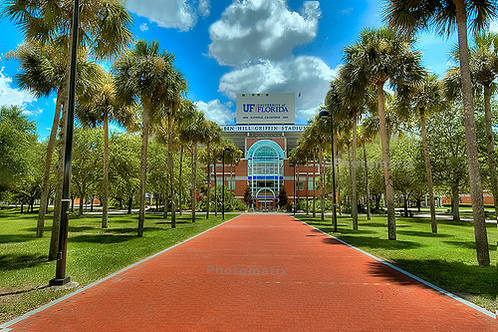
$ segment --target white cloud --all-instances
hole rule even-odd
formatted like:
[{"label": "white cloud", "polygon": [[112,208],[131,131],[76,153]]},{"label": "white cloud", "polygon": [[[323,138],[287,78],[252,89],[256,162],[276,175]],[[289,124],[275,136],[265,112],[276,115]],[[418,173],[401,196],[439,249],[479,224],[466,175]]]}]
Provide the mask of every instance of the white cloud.
[{"label": "white cloud", "polygon": [[149,30],[149,27],[147,23],[142,23],[144,24],[141,24],[139,28],[140,28],[141,31],[145,31]]},{"label": "white cloud", "polygon": [[334,76],[335,70],[333,70],[319,58],[308,56],[301,56],[289,61],[278,62],[262,61],[255,65],[249,65],[235,70],[224,75],[220,80],[219,91],[227,94],[230,98],[234,99],[237,93],[296,93],[296,108],[298,115],[302,113],[304,118],[307,113],[299,110],[315,109],[322,103],[329,88],[329,83]]},{"label": "white cloud", "polygon": [[210,15],[211,11],[211,7],[210,0],[200,0],[199,3],[198,9],[200,14],[205,17],[207,17]]},{"label": "white cloud", "polygon": [[167,28],[176,28],[183,31],[187,31],[193,28],[197,22],[199,14],[203,16],[209,16],[210,12],[210,0],[166,0],[161,1],[153,0],[129,0],[127,9],[141,16],[146,17],[151,21],[157,23],[159,26]]},{"label": "white cloud", "polygon": [[228,102],[223,104],[217,99],[206,103],[202,101],[195,102],[195,104],[198,108],[200,110],[205,114],[206,119],[213,121],[219,124],[233,123],[235,118],[235,113],[230,109],[234,106],[232,102]]},{"label": "white cloud", "polygon": [[40,109],[33,111],[25,110],[24,109],[23,114],[29,116],[33,117],[37,117],[37,116],[42,114],[43,112],[43,110],[41,109]]},{"label": "white cloud", "polygon": [[210,27],[210,35],[212,42],[209,46],[209,54],[217,60],[221,65],[240,65],[255,59],[281,60],[292,56],[292,50],[298,46],[308,44],[316,37],[319,18],[321,14],[318,1],[306,1],[303,6],[301,14],[289,10],[286,0],[245,0],[243,1],[234,1],[223,13],[221,18]]},{"label": "white cloud", "polygon": [[12,78],[8,77],[3,74],[4,68],[1,68],[0,73],[0,105],[16,105],[25,108],[27,104],[34,103],[37,99],[28,92],[17,89],[11,87]]}]

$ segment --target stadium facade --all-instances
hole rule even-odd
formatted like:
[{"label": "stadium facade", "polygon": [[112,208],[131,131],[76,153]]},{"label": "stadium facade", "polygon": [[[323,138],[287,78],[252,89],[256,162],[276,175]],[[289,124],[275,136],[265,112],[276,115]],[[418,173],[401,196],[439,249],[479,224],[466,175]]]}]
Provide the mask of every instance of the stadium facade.
[{"label": "stadium facade", "polygon": [[[243,153],[242,161],[237,166],[225,165],[225,186],[234,193],[237,198],[242,199],[246,186],[250,187],[256,210],[274,210],[277,206],[279,193],[282,187],[285,187],[289,200],[300,199],[313,196],[313,183],[319,172],[317,167],[313,173],[313,164],[291,167],[288,158],[291,150],[297,146],[298,140],[307,125],[295,125],[295,94],[273,94],[262,93],[258,94],[237,94],[236,117],[236,125],[228,125],[222,126],[223,136],[231,139],[234,143]],[[221,186],[222,178],[222,166],[220,162],[216,167],[216,177],[212,175],[212,179],[216,178],[217,184]]]}]

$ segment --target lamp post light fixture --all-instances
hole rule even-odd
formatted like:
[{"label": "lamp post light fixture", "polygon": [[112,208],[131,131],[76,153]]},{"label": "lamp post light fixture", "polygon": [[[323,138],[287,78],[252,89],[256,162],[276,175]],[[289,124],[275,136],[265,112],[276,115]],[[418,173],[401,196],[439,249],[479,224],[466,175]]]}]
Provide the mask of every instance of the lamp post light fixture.
[{"label": "lamp post light fixture", "polygon": [[335,175],[334,145],[333,124],[333,119],[332,115],[328,111],[324,109],[319,113],[319,117],[323,120],[330,119],[330,124],[331,146],[331,156],[332,178],[332,200],[333,204],[332,219],[334,230],[334,232],[337,232],[337,219],[336,208]]},{"label": "lamp post light fixture", "polygon": [[231,150],[229,146],[225,146],[222,152],[222,220],[225,220],[225,152],[230,152]]},{"label": "lamp post light fixture", "polygon": [[293,214],[295,217],[296,213],[296,172],[295,165],[292,163],[290,163],[289,166],[293,168],[294,174],[294,205]]},{"label": "lamp post light fixture", "polygon": [[70,203],[70,187],[72,158],[73,136],[74,118],[75,96],[77,65],[78,31],[79,29],[79,0],[74,0],[72,26],[71,24],[72,37],[69,84],[68,112],[66,128],[67,132],[66,135],[65,154],[63,176],[63,186],[60,230],[57,257],[56,270],[56,277],[48,282],[50,286],[62,286],[70,282],[70,277],[65,275],[67,250],[68,232],[68,219]]}]

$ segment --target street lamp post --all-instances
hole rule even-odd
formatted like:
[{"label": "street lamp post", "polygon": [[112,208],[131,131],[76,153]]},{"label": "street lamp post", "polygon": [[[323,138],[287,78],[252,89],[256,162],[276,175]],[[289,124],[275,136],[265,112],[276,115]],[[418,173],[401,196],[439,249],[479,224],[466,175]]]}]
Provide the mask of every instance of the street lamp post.
[{"label": "street lamp post", "polygon": [[332,195],[333,207],[332,220],[334,228],[334,232],[337,232],[337,221],[336,208],[335,177],[334,143],[333,126],[333,118],[331,114],[326,110],[322,110],[319,114],[320,118],[324,120],[328,119],[329,117],[330,121],[331,146],[332,179]]},{"label": "street lamp post", "polygon": [[230,147],[227,146],[223,149],[222,154],[222,220],[225,220],[225,152],[229,152],[231,150]]},{"label": "street lamp post", "polygon": [[296,174],[295,165],[292,163],[290,163],[289,166],[293,168],[294,176],[294,205],[293,214],[295,217],[296,213]]},{"label": "street lamp post", "polygon": [[70,203],[70,186],[72,158],[73,134],[75,95],[77,63],[78,32],[79,20],[79,0],[74,0],[73,15],[71,28],[72,34],[72,38],[69,85],[68,114],[66,128],[67,128],[63,177],[63,187],[62,198],[61,219],[56,269],[56,277],[48,282],[50,286],[61,286],[66,284],[70,281],[70,277],[65,275],[67,250],[68,230],[68,218]]}]

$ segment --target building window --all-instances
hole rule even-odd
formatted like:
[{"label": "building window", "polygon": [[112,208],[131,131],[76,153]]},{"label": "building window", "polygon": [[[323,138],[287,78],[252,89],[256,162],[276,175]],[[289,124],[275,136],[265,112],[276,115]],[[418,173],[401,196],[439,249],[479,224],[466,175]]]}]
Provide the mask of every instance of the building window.
[{"label": "building window", "polygon": [[260,140],[252,145],[248,151],[248,181],[250,185],[253,197],[262,201],[271,200],[277,197],[280,188],[283,184],[283,163],[284,153],[281,147],[276,142],[269,140]]}]

